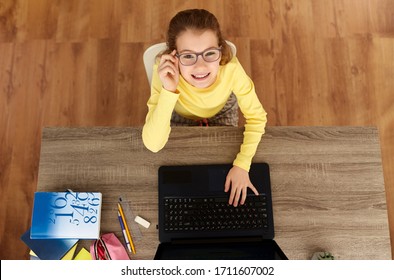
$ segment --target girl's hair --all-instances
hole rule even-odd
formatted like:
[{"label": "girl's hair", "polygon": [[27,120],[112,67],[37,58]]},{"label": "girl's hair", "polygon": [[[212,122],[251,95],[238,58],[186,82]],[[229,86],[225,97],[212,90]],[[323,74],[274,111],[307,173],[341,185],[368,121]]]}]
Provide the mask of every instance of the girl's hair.
[{"label": "girl's hair", "polygon": [[177,13],[170,21],[168,30],[167,35],[167,50],[163,53],[171,53],[176,47],[176,40],[181,33],[187,30],[200,30],[202,31],[211,30],[216,33],[218,39],[218,43],[221,48],[222,55],[221,58],[220,65],[224,65],[228,63],[232,58],[232,54],[231,49],[222,36],[219,23],[215,16],[207,10],[201,9],[189,9]]}]

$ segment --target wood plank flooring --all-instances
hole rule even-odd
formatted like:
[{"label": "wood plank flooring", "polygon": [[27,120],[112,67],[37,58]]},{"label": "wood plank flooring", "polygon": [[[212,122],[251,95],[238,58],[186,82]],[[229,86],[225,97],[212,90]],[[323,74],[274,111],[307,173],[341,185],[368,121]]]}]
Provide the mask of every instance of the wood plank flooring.
[{"label": "wood plank flooring", "polygon": [[394,240],[394,78],[394,1],[390,0],[203,0],[192,1],[176,0],[57,0],[0,0],[0,259],[28,259],[28,249],[19,238],[29,226],[34,191],[36,190],[42,128],[46,126],[142,126],[147,110],[146,102],[150,94],[142,58],[144,50],[153,43],[164,41],[168,22],[176,12],[188,8],[205,8],[214,13],[220,22],[225,37],[237,45],[237,54],[246,71],[252,78],[261,101],[268,113],[268,125],[273,126],[321,126],[377,126],[379,130],[392,244]]}]

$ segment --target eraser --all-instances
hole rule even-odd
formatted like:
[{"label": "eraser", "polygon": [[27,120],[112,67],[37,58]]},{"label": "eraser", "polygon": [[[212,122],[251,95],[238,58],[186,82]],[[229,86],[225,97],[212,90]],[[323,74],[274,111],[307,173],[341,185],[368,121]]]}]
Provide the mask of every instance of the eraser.
[{"label": "eraser", "polygon": [[150,224],[150,222],[146,221],[146,220],[139,216],[136,216],[134,220],[136,222],[146,228],[149,228]]}]

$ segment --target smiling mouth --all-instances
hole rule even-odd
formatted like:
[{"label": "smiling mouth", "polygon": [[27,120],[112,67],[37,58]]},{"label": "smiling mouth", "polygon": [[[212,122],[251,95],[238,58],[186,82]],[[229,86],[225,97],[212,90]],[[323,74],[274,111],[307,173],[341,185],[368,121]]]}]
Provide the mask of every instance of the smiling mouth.
[{"label": "smiling mouth", "polygon": [[210,73],[206,73],[208,74],[196,75],[192,74],[191,76],[195,79],[198,80],[202,80],[206,78],[210,75]]}]

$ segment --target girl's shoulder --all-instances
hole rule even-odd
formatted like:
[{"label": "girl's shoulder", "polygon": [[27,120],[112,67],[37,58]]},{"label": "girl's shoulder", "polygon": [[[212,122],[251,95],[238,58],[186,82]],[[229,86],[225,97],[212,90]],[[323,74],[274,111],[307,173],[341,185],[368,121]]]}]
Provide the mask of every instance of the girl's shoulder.
[{"label": "girl's shoulder", "polygon": [[222,66],[222,68],[223,72],[232,73],[238,73],[236,74],[244,73],[244,70],[241,64],[236,56],[233,56],[231,60],[226,64]]},{"label": "girl's shoulder", "polygon": [[236,56],[233,56],[231,60],[226,64],[221,67],[226,68],[224,69],[234,71],[238,70],[243,69],[242,65],[241,64]]},{"label": "girl's shoulder", "polygon": [[226,64],[223,66],[233,66],[233,67],[238,65],[240,64],[238,58],[235,56],[233,56],[230,61]]}]

